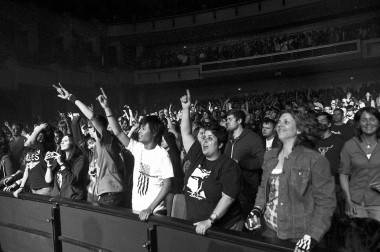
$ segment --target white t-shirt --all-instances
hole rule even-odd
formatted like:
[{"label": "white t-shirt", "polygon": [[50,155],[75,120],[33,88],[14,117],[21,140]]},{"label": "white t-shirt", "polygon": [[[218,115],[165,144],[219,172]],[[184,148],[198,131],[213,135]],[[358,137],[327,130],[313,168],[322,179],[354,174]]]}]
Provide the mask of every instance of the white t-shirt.
[{"label": "white t-shirt", "polygon": [[[168,152],[164,149],[157,145],[154,149],[150,150],[145,149],[143,144],[132,139],[131,139],[127,149],[133,154],[134,158],[133,184],[132,197],[132,209],[136,211],[140,211],[149,207],[149,206],[158,195],[163,185],[163,180],[174,176],[172,166]],[[154,210],[154,212],[165,209],[163,200]]]},{"label": "white t-shirt", "polygon": [[272,149],[272,145],[274,140],[274,138],[273,136],[270,140],[266,139],[266,150],[271,150]]}]

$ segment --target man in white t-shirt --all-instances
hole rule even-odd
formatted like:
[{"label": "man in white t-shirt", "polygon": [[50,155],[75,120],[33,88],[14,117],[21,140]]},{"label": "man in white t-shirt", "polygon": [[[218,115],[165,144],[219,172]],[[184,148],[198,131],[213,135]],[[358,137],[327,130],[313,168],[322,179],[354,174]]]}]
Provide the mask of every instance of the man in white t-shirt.
[{"label": "man in white t-shirt", "polygon": [[159,146],[164,130],[164,126],[157,116],[146,116],[141,122],[141,126],[138,133],[139,137],[138,142],[128,137],[122,130],[116,119],[113,115],[108,103],[107,97],[102,88],[102,94],[97,98],[105,112],[110,126],[114,134],[125,147],[130,150],[134,157],[133,185],[132,194],[132,209],[140,212],[139,215],[140,220],[146,221],[152,213],[161,213],[166,209],[163,201],[170,190],[171,183],[171,179],[174,175],[172,165],[168,153],[164,149]]},{"label": "man in white t-shirt", "polygon": [[[165,180],[169,180],[173,175],[173,169],[168,152],[157,144],[155,139],[151,139],[153,128],[155,127],[159,128],[161,123],[157,116],[146,116],[141,122],[142,126],[139,131],[139,142],[132,139],[130,139],[127,149],[133,154],[134,158],[133,186],[132,199],[132,210],[141,211],[150,207],[151,203],[155,200],[160,192]],[[153,212],[162,212],[165,208],[163,201],[162,201],[154,208]],[[146,144],[151,142],[155,145],[149,145],[150,148],[146,148]],[[157,136],[162,136],[162,134],[158,134]]]}]

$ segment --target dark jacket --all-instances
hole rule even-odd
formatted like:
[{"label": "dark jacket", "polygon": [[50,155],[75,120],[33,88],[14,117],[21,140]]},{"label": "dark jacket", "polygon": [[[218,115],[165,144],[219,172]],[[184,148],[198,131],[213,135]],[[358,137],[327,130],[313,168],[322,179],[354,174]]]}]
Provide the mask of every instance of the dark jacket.
[{"label": "dark jacket", "polygon": [[[279,148],[280,148],[282,144],[277,135],[277,133],[274,138],[272,144],[272,148],[270,149]],[[266,147],[266,141],[265,137],[262,137],[263,145],[265,149]]]},{"label": "dark jacket", "polygon": [[[277,213],[278,235],[279,239],[298,239],[307,234],[319,242],[331,225],[331,218],[336,206],[335,189],[334,177],[331,174],[328,160],[317,152],[302,146],[297,146],[284,161],[283,172],[280,176]],[[257,194],[255,205],[260,207],[265,211],[269,190],[268,182],[273,169],[275,168],[278,162],[278,155],[279,149],[273,149],[265,153],[262,181]]]},{"label": "dark jacket", "polygon": [[52,192],[52,196],[59,196],[65,198],[76,200],[86,200],[86,187],[88,183],[88,176],[87,176],[89,164],[87,159],[81,152],[77,152],[71,159],[65,162],[66,169],[61,172],[62,179],[62,183],[61,188],[59,188],[57,178],[57,169],[54,175],[54,187]]},{"label": "dark jacket", "polygon": [[265,149],[261,138],[257,134],[252,131],[248,129],[244,129],[238,138],[233,139],[231,134],[229,141],[226,144],[224,152],[225,155],[238,162],[239,165],[242,170],[251,171],[256,171],[260,170],[262,165]]}]

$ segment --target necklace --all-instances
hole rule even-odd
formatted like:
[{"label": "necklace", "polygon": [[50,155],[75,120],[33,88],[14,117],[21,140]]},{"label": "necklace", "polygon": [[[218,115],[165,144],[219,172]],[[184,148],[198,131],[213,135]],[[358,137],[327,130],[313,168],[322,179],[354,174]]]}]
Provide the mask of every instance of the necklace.
[{"label": "necklace", "polygon": [[369,149],[372,147],[375,147],[377,144],[377,140],[374,144],[370,144],[366,138],[363,138],[364,142],[365,140],[366,148]]}]

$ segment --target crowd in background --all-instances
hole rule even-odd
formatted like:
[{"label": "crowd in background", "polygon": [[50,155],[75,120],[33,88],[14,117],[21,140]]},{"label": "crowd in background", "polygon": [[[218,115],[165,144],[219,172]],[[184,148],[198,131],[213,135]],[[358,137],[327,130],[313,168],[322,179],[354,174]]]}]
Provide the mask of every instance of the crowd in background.
[{"label": "crowd in background", "polygon": [[180,48],[178,45],[153,48],[147,48],[139,55],[137,55],[137,62],[139,62],[139,68],[143,69],[173,67],[195,65],[200,63],[220,60],[224,60],[283,52],[312,47],[359,39],[367,39],[379,37],[380,33],[380,27],[377,19],[365,23],[344,25],[326,28],[326,27],[303,31],[263,36],[254,36],[238,38],[230,38],[225,40],[203,43],[185,45]]},{"label": "crowd in background", "polygon": [[[279,93],[253,94],[227,99],[215,99],[208,101],[197,101],[188,91],[180,100],[180,110],[177,102],[150,114],[135,110],[126,105],[118,112],[111,109],[110,99],[102,88],[97,99],[105,115],[94,114],[92,106],[88,106],[63,86],[54,86],[59,98],[73,103],[80,112],[61,113],[59,120],[54,123],[37,123],[31,131],[16,122],[12,123],[5,122],[0,133],[0,187],[18,197],[20,193],[25,192],[88,202],[96,204],[130,208],[138,212],[141,220],[147,220],[151,214],[164,215],[186,219],[194,223],[197,233],[204,235],[210,227],[214,226],[237,231],[260,231],[265,237],[294,241],[297,251],[306,251],[317,245],[332,248],[338,239],[348,249],[355,232],[363,232],[373,225],[379,226],[380,216],[380,151],[377,146],[380,129],[380,92],[377,83],[370,83],[357,90],[344,90],[340,88],[313,90],[296,90]],[[368,235],[365,241],[357,241],[358,250],[342,250],[347,251],[376,251],[380,245],[380,237],[377,231]],[[350,232],[341,232],[342,227]]]}]

